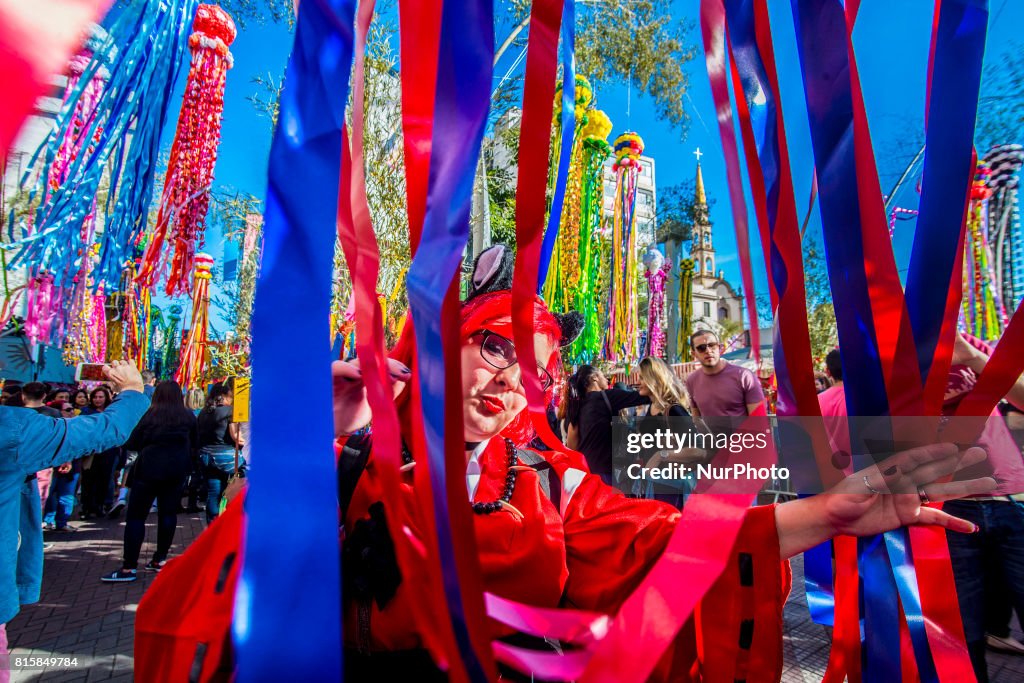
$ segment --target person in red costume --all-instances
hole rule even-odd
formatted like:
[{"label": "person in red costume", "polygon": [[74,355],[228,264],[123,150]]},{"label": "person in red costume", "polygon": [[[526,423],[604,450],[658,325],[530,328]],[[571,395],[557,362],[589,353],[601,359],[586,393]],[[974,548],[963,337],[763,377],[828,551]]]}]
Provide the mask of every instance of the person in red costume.
[{"label": "person in red costume", "polygon": [[[523,450],[533,434],[513,337],[511,315],[511,256],[500,244],[481,254],[475,266],[470,294],[463,306],[460,332],[467,495],[474,513],[474,528],[484,591],[539,608],[564,606],[613,614],[659,558],[681,515],[675,508],[656,501],[629,499],[590,473],[577,453]],[[983,492],[996,484],[991,478],[943,483],[935,481],[985,457],[980,448],[959,453],[954,445],[937,445],[899,453],[875,468],[853,474],[824,495],[749,510],[732,553],[737,572],[727,572],[704,598],[696,616],[683,630],[655,673],[659,680],[702,680],[714,666],[707,656],[747,662],[746,680],[779,680],[782,665],[781,620],[789,579],[787,559],[836,535],[871,535],[905,525],[928,524],[971,533],[975,525],[923,504]],[[402,576],[385,523],[389,512],[401,509],[409,536],[420,539],[433,514],[416,506],[412,472],[422,455],[405,449],[401,496],[386,496],[372,449],[372,437],[362,433],[371,417],[357,361],[334,363],[335,420],[342,460],[339,489],[342,493],[345,663],[347,680],[447,680],[438,664],[445,656],[416,602],[426,600],[419,575]],[[561,366],[559,350],[580,332],[578,317],[553,315],[538,297],[533,303],[538,374],[548,402]],[[409,334],[392,351],[390,363],[405,445],[412,443],[409,381],[416,363]],[[509,636],[493,621],[493,638]]]}]

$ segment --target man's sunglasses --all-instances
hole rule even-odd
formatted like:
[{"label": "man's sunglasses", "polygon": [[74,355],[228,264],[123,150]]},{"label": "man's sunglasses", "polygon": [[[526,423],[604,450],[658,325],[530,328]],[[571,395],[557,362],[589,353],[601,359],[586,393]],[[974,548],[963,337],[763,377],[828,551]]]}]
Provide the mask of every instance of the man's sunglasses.
[{"label": "man's sunglasses", "polygon": [[695,350],[700,353],[705,353],[710,349],[714,350],[720,347],[720,342],[709,342],[701,344],[695,346]]},{"label": "man's sunglasses", "polygon": [[[480,348],[481,356],[488,364],[497,369],[506,369],[518,363],[514,342],[492,331],[484,329],[474,333],[471,337],[482,337]],[[546,391],[553,385],[553,379],[546,369],[538,365],[537,369],[542,389]]]}]

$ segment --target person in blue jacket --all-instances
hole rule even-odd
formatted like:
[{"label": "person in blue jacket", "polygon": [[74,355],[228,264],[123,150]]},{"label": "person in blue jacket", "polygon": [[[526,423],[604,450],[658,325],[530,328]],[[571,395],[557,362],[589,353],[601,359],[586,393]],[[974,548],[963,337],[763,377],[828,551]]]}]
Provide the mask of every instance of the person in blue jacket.
[{"label": "person in blue jacket", "polygon": [[[47,417],[31,409],[0,406],[0,660],[7,655],[6,624],[19,612],[20,604],[38,601],[42,572],[42,532],[38,509],[38,492],[33,501],[23,501],[26,475],[48,467],[56,466],[87,454],[115,447],[125,442],[149,405],[140,373],[130,361],[114,361],[105,368],[105,374],[118,392],[117,397],[103,413],[66,419]],[[22,515],[22,505],[26,503],[35,514]],[[0,682],[10,673],[0,665]],[[19,559],[19,547],[23,545],[23,551]]]}]

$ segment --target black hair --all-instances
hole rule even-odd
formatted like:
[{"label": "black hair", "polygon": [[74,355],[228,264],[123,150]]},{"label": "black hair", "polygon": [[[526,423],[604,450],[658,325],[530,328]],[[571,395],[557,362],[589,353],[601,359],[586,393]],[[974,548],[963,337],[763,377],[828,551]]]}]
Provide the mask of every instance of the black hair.
[{"label": "black hair", "polygon": [[217,383],[212,385],[209,391],[206,402],[201,413],[207,413],[219,407],[221,399],[232,394],[231,388],[225,383]]},{"label": "black hair", "polygon": [[86,405],[88,405],[90,401],[90,396],[88,391],[82,388],[80,388],[71,392],[69,401],[73,406],[77,408],[76,399],[79,394],[85,394],[86,398]]},{"label": "black hair", "polygon": [[829,374],[833,379],[835,381],[842,381],[843,378],[841,358],[839,349],[833,349],[826,355],[825,364]]},{"label": "black hair", "polygon": [[700,329],[691,334],[689,339],[691,348],[694,348],[694,339],[700,336],[705,335],[710,335],[714,337],[716,341],[720,341],[720,337],[714,331],[705,329]]},{"label": "black hair", "polygon": [[155,386],[150,407],[140,421],[139,426],[156,427],[179,427],[188,428],[194,423],[195,418],[191,410],[185,407],[181,387],[175,380],[161,381]]},{"label": "black hair", "polygon": [[30,382],[22,386],[22,395],[24,400],[41,401],[46,397],[47,391],[46,385],[40,382]]},{"label": "black hair", "polygon": [[566,417],[571,425],[578,426],[581,407],[592,378],[600,371],[592,365],[581,365],[573,376],[568,380],[568,391]]}]

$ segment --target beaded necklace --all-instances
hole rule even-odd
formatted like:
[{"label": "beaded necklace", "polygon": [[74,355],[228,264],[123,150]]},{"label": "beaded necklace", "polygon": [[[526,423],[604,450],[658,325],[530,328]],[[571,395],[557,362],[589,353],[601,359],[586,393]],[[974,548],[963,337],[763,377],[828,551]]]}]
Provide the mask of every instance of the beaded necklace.
[{"label": "beaded necklace", "polygon": [[[509,503],[513,494],[517,477],[519,460],[518,451],[510,440],[504,439],[508,461],[508,471],[506,475],[505,484],[502,496],[497,500],[489,502],[476,502],[471,504],[474,513],[482,515],[491,514],[502,509],[503,505]],[[407,447],[403,444],[402,456],[404,465],[413,463],[413,457]]]}]

